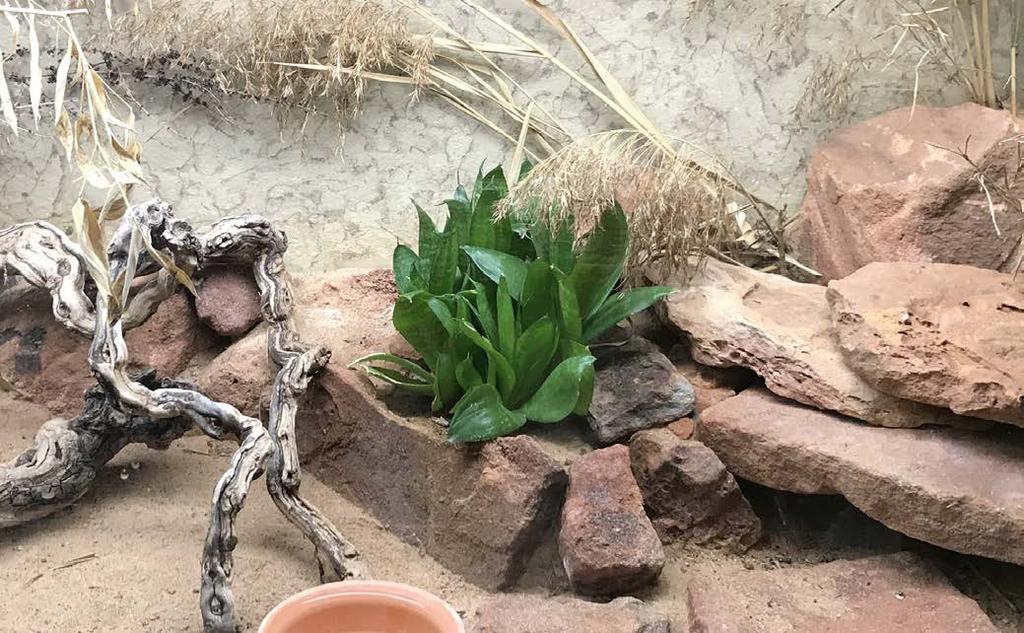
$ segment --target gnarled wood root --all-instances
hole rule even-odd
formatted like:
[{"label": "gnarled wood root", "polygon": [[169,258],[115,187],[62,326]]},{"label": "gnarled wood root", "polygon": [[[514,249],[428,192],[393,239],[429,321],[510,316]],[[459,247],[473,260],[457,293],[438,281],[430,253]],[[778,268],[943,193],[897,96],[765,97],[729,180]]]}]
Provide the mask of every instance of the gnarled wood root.
[{"label": "gnarled wood root", "polygon": [[179,269],[198,271],[211,264],[249,262],[260,289],[263,318],[269,323],[268,354],[280,368],[274,380],[268,428],[226,403],[214,401],[188,385],[151,376],[131,377],[126,370],[128,355],[122,330],[142,322],[168,294],[170,275],[145,253],[138,261],[135,276],[158,272],[122,311],[100,292],[93,303],[84,292],[84,264],[80,249],[56,228],[42,221],[0,231],[0,268],[9,269],[53,294],[55,317],[70,328],[93,336],[88,362],[100,385],[87,393],[84,411],[72,421],[50,420],[40,430],[34,447],[0,469],[0,527],[15,525],[44,516],[79,499],[89,488],[97,470],[128,443],[139,442],[164,448],[194,424],[211,437],[234,436],[239,443],[228,470],[216,484],[202,560],[201,611],[206,632],[226,633],[235,631],[231,577],[235,517],[242,507],[253,480],[266,471],[268,490],[279,509],[314,545],[322,579],[361,577],[366,573],[356,550],[317,509],[299,496],[300,470],[294,435],[296,409],[312,378],[328,363],[330,351],[300,343],[291,318],[292,297],[284,276],[283,255],[287,247],[286,236],[259,216],[240,216],[219,221],[206,233],[197,237],[187,223],[175,219],[168,204],[155,200],[129,209],[112,237],[107,251],[113,278],[130,267],[132,230],[143,230],[155,247],[169,253]]}]

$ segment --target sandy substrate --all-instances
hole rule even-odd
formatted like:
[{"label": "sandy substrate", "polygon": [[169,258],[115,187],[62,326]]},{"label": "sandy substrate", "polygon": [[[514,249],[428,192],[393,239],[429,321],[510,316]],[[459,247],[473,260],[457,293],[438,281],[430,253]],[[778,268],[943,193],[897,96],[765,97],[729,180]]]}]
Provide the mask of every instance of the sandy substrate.
[{"label": "sandy substrate", "polygon": [[[125,449],[102,472],[92,490],[72,508],[26,526],[0,532],[0,633],[117,633],[202,631],[198,607],[199,561],[212,489],[227,464],[233,446],[195,436],[184,438],[163,453],[139,445]],[[697,546],[668,547],[666,564],[658,583],[635,595],[670,617],[673,633],[687,633],[686,586],[695,570],[712,575],[735,569],[771,569],[913,549],[942,568],[958,588],[979,602],[1003,632],[1018,633],[1024,604],[1022,568],[953,554],[909,540],[873,521],[839,498],[780,495],[761,489],[747,491],[765,525],[765,538],[753,550],[739,556]],[[275,509],[261,481],[257,481],[238,521],[234,589],[243,631],[255,631],[262,616],[281,599],[319,582],[312,548]],[[362,552],[375,578],[414,584],[444,597],[458,609],[470,613],[486,592],[450,572],[415,547],[398,540],[368,513],[307,475],[302,490]],[[0,462],[27,448],[38,426],[49,417],[44,408],[17,401],[0,390]],[[517,590],[543,593],[565,584],[553,541],[542,545]]]},{"label": "sandy substrate", "polygon": [[[231,445],[209,443],[204,437],[187,437],[163,453],[140,446],[128,447],[104,469],[92,491],[69,510],[25,526],[0,532],[0,633],[88,633],[202,631],[198,607],[199,557],[207,525],[206,517],[213,487],[226,466]],[[277,511],[260,480],[256,484],[238,521],[234,590],[243,630],[254,631],[264,613],[282,599],[319,582],[311,546]],[[363,552],[375,578],[415,584],[443,596],[459,609],[472,608],[483,591],[444,569],[440,564],[389,534],[373,517],[309,477],[301,489]],[[22,402],[13,402],[0,393],[0,461],[5,461],[28,446],[38,426],[48,417],[45,410]]]}]

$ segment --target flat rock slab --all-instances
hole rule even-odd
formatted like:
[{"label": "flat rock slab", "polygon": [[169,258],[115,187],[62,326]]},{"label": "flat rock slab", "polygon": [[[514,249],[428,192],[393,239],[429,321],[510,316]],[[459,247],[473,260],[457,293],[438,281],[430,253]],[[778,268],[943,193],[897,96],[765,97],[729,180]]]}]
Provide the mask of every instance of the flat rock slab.
[{"label": "flat rock slab", "polygon": [[482,587],[492,589],[508,588],[522,575],[532,554],[545,538],[559,513],[568,481],[565,469],[528,436],[505,437],[480,446],[455,446],[446,442],[442,428],[431,418],[397,415],[377,399],[373,389],[362,376],[350,370],[343,373],[326,373],[297,421],[296,436],[303,467],[329,486],[355,500],[400,538],[421,548],[445,566]]},{"label": "flat rock slab", "polygon": [[[836,131],[814,151],[808,171],[808,189],[801,211],[812,256],[811,263],[828,279],[842,278],[872,261],[909,261],[966,264],[989,269],[1010,270],[1016,263],[1014,251],[1024,227],[1024,217],[1009,205],[997,203],[991,212],[984,192],[974,178],[977,168],[955,152],[965,147],[972,162],[982,168],[987,180],[1002,182],[1004,172],[1013,174],[1017,172],[1019,121],[1007,111],[987,108],[971,102],[951,107],[918,107],[898,109]],[[1023,197],[1019,180],[1010,196]],[[995,231],[992,214],[1002,233]]]},{"label": "flat rock slab", "polygon": [[945,409],[908,401],[881,392],[862,378],[847,365],[834,334],[824,286],[797,283],[784,277],[709,260],[691,282],[665,300],[668,322],[690,335],[693,358],[700,363],[721,367],[742,366],[753,370],[764,378],[767,388],[777,394],[814,407],[834,411],[881,426],[898,427],[915,427],[927,424],[963,425],[971,422]]},{"label": "flat rock slab", "polygon": [[740,552],[748,549],[761,537],[761,522],[742,493],[733,477],[713,451],[699,441],[681,439],[672,429],[662,428],[637,432],[629,444],[632,470],[643,495],[645,507],[663,543],[671,543],[679,540],[719,546],[729,551]]},{"label": "flat rock slab", "polygon": [[954,633],[997,633],[997,629],[976,603],[953,588],[942,574],[912,554],[904,552],[892,555],[765,571],[697,571],[688,588],[691,633]]},{"label": "flat rock slab", "polygon": [[874,263],[828,286],[827,295],[835,327],[846,361],[862,376],[882,391],[907,399],[947,407],[957,413],[1024,426],[1024,275],[1015,282],[1011,275],[973,267],[948,264]]},{"label": "flat rock slab", "polygon": [[596,603],[566,596],[552,597],[506,594],[487,599],[479,605],[469,624],[469,633],[670,633],[669,618],[634,598],[618,598],[608,603]]},{"label": "flat rock slab", "polygon": [[1024,564],[1024,432],[1004,426],[983,433],[944,428],[888,429],[865,425],[841,416],[821,412],[780,399],[761,389],[749,389],[707,410],[701,420],[701,440],[715,451],[733,474],[769,487],[798,493],[841,494],[870,517],[908,536],[959,552]]},{"label": "flat rock slab", "polygon": [[628,447],[615,445],[588,453],[574,462],[569,473],[570,480],[562,515],[559,548],[570,583],[577,592],[586,595],[615,596],[625,594],[648,584],[659,576],[665,561],[664,550],[657,534],[645,512],[641,492],[631,471]]},{"label": "flat rock slab", "polygon": [[694,388],[675,368],[671,361],[652,343],[640,337],[633,337],[623,345],[612,347],[597,352],[594,393],[590,409],[589,423],[599,442],[608,444],[625,439],[637,431],[667,424],[692,412],[695,404]]}]

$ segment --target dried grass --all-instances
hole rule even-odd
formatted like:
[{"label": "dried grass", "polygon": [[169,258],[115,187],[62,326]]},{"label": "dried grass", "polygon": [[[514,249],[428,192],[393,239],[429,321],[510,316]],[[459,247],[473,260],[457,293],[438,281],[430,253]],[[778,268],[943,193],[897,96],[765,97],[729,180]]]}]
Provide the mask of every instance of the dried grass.
[{"label": "dried grass", "polygon": [[991,107],[999,107],[1002,101],[997,95],[995,73],[992,60],[991,19],[988,0],[949,0],[945,3],[917,0],[913,2],[896,1],[898,23],[886,30],[897,34],[895,42],[889,53],[889,66],[905,55],[916,60],[914,71],[913,105],[918,101],[921,69],[929,64],[947,70],[951,79],[963,87],[972,101]]},{"label": "dried grass", "polygon": [[[340,121],[345,122],[358,113],[367,81],[380,78],[373,75],[400,75],[414,88],[426,85],[434,52],[432,38],[411,32],[406,26],[405,12],[365,0],[253,0],[237,3],[200,3],[177,0],[159,0],[149,8],[117,18],[113,36],[133,54],[145,58],[173,56],[177,66],[191,69],[195,74],[211,77],[222,92],[272,102],[287,109],[294,107],[309,112],[328,104]],[[293,65],[330,63],[333,72],[310,73]]]},{"label": "dried grass", "polygon": [[499,213],[536,216],[554,226],[561,226],[564,220],[572,218],[579,237],[595,225],[602,211],[618,201],[629,216],[632,247],[628,269],[636,273],[656,263],[663,273],[688,270],[688,258],[702,255],[725,241],[728,222],[726,202],[729,189],[722,180],[711,177],[695,163],[672,158],[650,143],[644,135],[627,129],[597,134],[567,146],[533,168],[511,191],[500,207]]}]

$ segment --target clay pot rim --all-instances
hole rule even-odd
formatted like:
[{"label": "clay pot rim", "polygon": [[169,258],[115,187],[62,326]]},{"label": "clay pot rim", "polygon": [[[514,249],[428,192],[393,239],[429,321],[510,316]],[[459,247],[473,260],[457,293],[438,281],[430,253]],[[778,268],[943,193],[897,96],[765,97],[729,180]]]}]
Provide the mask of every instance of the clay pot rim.
[{"label": "clay pot rim", "polygon": [[465,623],[459,614],[449,603],[438,596],[416,586],[390,581],[360,580],[349,580],[321,584],[292,595],[280,602],[266,614],[260,625],[257,633],[267,633],[267,627],[278,614],[307,600],[337,595],[347,595],[368,594],[403,599],[413,598],[442,608],[451,617],[452,623],[457,627],[453,633],[465,633]]}]

